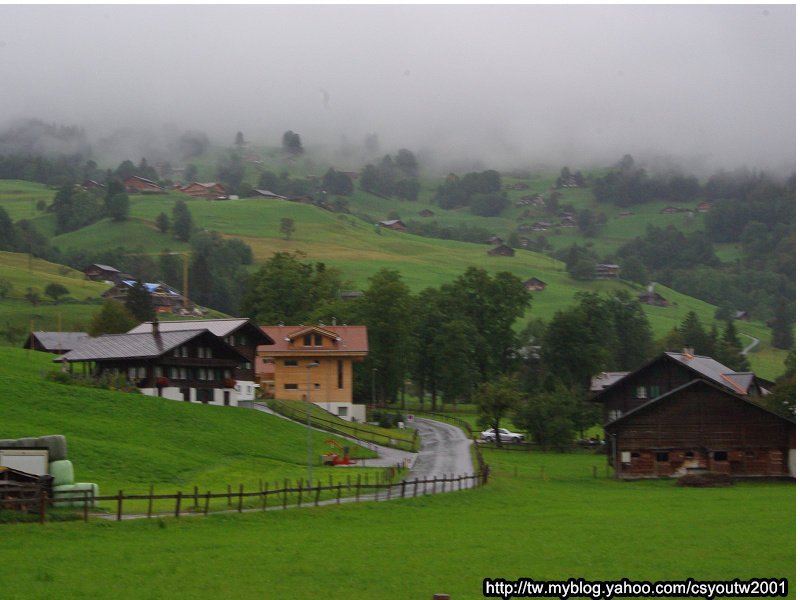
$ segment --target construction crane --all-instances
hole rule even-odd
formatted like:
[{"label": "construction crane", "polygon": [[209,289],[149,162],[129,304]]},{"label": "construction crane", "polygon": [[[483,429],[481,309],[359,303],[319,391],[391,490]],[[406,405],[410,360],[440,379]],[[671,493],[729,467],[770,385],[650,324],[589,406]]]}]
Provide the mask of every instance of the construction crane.
[{"label": "construction crane", "polygon": [[189,258],[192,252],[188,251],[181,252],[179,251],[163,251],[165,252],[151,253],[128,253],[124,256],[170,256],[172,255],[181,256],[183,260],[182,277],[182,304],[184,309],[188,311],[189,293],[188,274]]}]

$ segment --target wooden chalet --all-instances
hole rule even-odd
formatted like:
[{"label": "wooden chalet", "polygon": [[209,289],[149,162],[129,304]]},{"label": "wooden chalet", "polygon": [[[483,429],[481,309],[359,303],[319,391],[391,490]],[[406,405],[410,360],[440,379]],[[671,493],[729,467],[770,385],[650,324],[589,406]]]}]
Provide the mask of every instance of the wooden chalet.
[{"label": "wooden chalet", "polygon": [[179,188],[179,191],[193,197],[211,199],[223,199],[227,198],[227,192],[222,184],[214,182],[203,183],[197,182],[193,182],[185,186]]},{"label": "wooden chalet", "polygon": [[163,193],[165,189],[156,182],[134,175],[135,176],[130,176],[123,181],[127,193]]},{"label": "wooden chalet", "polygon": [[531,291],[545,291],[547,284],[543,281],[535,277],[531,277],[523,283],[526,290]]},{"label": "wooden chalet", "polygon": [[[332,326],[279,326],[262,326],[265,334],[276,341],[274,345],[259,347],[256,368],[259,383],[269,396],[282,399],[305,401],[309,400],[331,413],[347,420],[364,421],[366,417],[365,406],[353,403],[352,392],[353,363],[363,361],[369,349],[367,327],[358,325]],[[308,366],[317,363],[317,368]]]},{"label": "wooden chalet", "polygon": [[404,232],[407,231],[407,227],[399,218],[394,220],[389,220],[379,221],[377,224],[378,226],[396,231]]},{"label": "wooden chalet", "polygon": [[68,364],[71,372],[76,364],[82,364],[85,375],[96,377],[107,375],[121,375],[138,387],[143,394],[190,402],[220,405],[236,405],[234,372],[245,367],[247,358],[207,329],[161,332],[156,321],[147,332],[105,335],[90,339],[86,343],[54,360]]},{"label": "wooden chalet", "polygon": [[81,187],[86,190],[94,189],[103,190],[107,187],[103,184],[91,179],[86,179],[81,183]]},{"label": "wooden chalet", "polygon": [[[226,319],[203,319],[172,321],[157,321],[157,327],[162,332],[169,332],[190,331],[200,329],[206,329],[237,351],[246,361],[236,366],[233,370],[231,375],[236,381],[233,389],[235,393],[235,400],[237,404],[254,400],[256,388],[256,352],[259,347],[267,347],[274,344],[274,340],[261,329],[254,321],[244,318],[230,318]],[[152,330],[154,322],[145,322],[130,330],[128,334],[137,334],[146,333]]]},{"label": "wooden chalet", "polygon": [[649,290],[638,295],[639,302],[645,304],[653,306],[664,307],[669,306],[669,301],[665,298],[653,290]]},{"label": "wooden chalet", "polygon": [[751,374],[734,372],[712,358],[686,353],[667,352],[632,373],[613,373],[605,385],[597,378],[593,400],[602,403],[608,460],[618,478],[676,477],[689,473],[708,471],[744,477],[794,476],[795,422],[768,411],[758,403],[759,398],[769,393],[770,383]]},{"label": "wooden chalet", "polygon": [[91,337],[85,332],[51,332],[39,331],[31,333],[23,344],[23,348],[43,352],[47,352],[60,355],[70,351],[76,348]]},{"label": "wooden chalet", "polygon": [[620,275],[620,266],[615,264],[596,264],[595,267],[595,279],[618,279]]},{"label": "wooden chalet", "polygon": [[696,211],[699,213],[706,213],[710,211],[713,207],[713,202],[705,201],[701,201],[696,207]]},{"label": "wooden chalet", "polygon": [[489,250],[487,253],[490,256],[500,256],[513,257],[515,254],[515,250],[511,247],[504,244],[500,244]]},{"label": "wooden chalet", "polygon": [[93,281],[115,283],[119,280],[122,273],[114,267],[107,265],[95,263],[86,267],[84,270],[85,279]]}]

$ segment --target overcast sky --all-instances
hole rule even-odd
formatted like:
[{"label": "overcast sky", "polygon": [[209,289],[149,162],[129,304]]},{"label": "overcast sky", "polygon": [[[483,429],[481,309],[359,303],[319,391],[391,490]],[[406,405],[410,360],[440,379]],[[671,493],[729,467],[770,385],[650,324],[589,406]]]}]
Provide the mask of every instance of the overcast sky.
[{"label": "overcast sky", "polygon": [[222,143],[231,143],[238,129],[249,139],[277,145],[287,128],[299,132],[305,145],[339,144],[343,136],[360,144],[367,133],[377,133],[383,150],[435,151],[446,157],[475,156],[492,163],[492,156],[527,166],[538,161],[577,167],[616,160],[624,154],[669,156],[698,161],[704,168],[748,166],[758,167],[795,165],[795,5],[504,5],[246,5],[32,6],[0,5],[0,121],[34,116],[49,122],[84,125],[90,135],[132,125],[160,128],[163,124],[202,130]]}]

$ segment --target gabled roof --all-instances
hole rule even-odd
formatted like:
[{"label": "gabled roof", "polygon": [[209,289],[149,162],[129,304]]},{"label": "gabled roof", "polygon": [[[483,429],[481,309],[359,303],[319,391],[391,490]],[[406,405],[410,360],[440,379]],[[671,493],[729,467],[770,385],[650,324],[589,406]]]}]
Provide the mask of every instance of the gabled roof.
[{"label": "gabled roof", "polygon": [[164,332],[159,335],[155,335],[150,331],[146,333],[133,333],[105,335],[87,340],[84,344],[60,357],[56,361],[66,360],[72,362],[142,358],[156,358],[207,332],[204,328],[188,331]]},{"label": "gabled roof", "polygon": [[606,423],[606,427],[614,426],[634,415],[638,414],[656,404],[664,401],[684,390],[697,386],[702,386],[715,389],[729,397],[748,404],[776,417],[788,422],[795,424],[794,420],[778,414],[757,403],[753,402],[746,397],[733,393],[728,389],[723,388],[707,380],[698,378],[665,393],[625,413],[615,420]]},{"label": "gabled roof", "polygon": [[277,198],[280,199],[286,199],[286,197],[264,189],[255,189],[254,191],[260,195],[260,196]]},{"label": "gabled roof", "polygon": [[[246,318],[230,318],[226,319],[201,319],[166,321],[159,321],[158,326],[161,332],[185,331],[190,330],[205,329],[218,337],[225,337],[246,326],[252,327],[252,331],[261,338],[256,342],[260,345],[270,345],[274,343],[273,339],[252,321]],[[130,330],[128,333],[143,333],[152,331],[153,322],[144,322]]]},{"label": "gabled roof", "polygon": [[[261,330],[275,340],[275,345],[260,349],[269,352],[289,352],[310,351],[315,354],[329,352],[360,354],[367,354],[369,346],[368,342],[367,327],[362,325],[327,326],[323,327],[305,326],[290,326],[280,325],[278,326],[262,326]],[[297,348],[291,345],[291,340],[310,332],[323,332],[333,339],[337,339],[337,346],[335,350]]]},{"label": "gabled roof", "polygon": [[83,270],[85,270],[91,267],[96,267],[104,271],[114,272],[115,273],[119,273],[120,271],[113,267],[106,265],[97,263],[93,263],[95,264],[90,265]]},{"label": "gabled roof", "polygon": [[751,384],[758,381],[754,374],[750,372],[744,373],[739,373],[709,357],[696,355],[688,353],[665,352],[638,369],[619,378],[609,385],[601,389],[593,398],[596,402],[607,391],[617,387],[622,382],[635,375],[644,369],[665,358],[684,366],[703,378],[740,395],[747,395]]},{"label": "gabled roof", "polygon": [[23,347],[28,348],[32,347],[31,338],[35,338],[39,345],[48,351],[57,351],[55,350],[70,351],[77,347],[86,341],[89,337],[88,333],[82,332],[54,332],[38,331],[31,334]]},{"label": "gabled roof", "polygon": [[612,385],[630,373],[628,372],[603,372],[591,378],[590,391],[594,392],[596,391],[600,391]]}]

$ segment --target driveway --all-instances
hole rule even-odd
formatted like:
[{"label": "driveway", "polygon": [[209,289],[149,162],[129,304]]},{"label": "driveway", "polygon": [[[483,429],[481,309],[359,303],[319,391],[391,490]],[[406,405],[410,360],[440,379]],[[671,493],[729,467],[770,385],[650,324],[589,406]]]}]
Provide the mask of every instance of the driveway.
[{"label": "driveway", "polygon": [[414,422],[410,425],[418,430],[421,442],[421,447],[416,460],[405,481],[412,481],[416,478],[421,479],[433,479],[433,477],[470,475],[474,474],[470,448],[472,443],[460,428],[449,424],[433,420],[415,417]]}]

